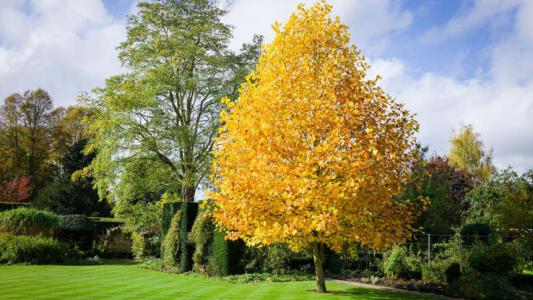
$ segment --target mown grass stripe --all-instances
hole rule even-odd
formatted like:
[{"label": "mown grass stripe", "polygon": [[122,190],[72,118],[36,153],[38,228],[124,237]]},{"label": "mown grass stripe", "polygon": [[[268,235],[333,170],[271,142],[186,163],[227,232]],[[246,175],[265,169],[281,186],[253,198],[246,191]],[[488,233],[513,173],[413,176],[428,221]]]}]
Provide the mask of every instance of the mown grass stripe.
[{"label": "mown grass stripe", "polygon": [[21,265],[7,266],[0,266],[0,299],[114,299],[118,300],[129,299],[230,299],[240,300],[270,299],[378,299],[392,300],[407,299],[429,299],[416,296],[360,288],[334,283],[328,283],[328,288],[336,292],[324,295],[318,294],[311,291],[314,287],[314,282],[267,283],[249,284],[231,284],[219,280],[164,273],[141,269],[134,265],[117,265],[98,266],[25,266]]}]

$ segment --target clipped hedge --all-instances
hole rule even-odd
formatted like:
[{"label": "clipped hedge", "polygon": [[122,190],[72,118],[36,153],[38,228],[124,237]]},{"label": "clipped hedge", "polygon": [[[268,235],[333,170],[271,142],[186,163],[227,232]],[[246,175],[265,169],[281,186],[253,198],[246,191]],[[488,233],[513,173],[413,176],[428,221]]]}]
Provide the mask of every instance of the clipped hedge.
[{"label": "clipped hedge", "polygon": [[51,212],[24,207],[20,207],[15,209],[6,211],[0,213],[0,232],[11,233],[17,235],[27,235],[34,236],[38,235],[49,236],[53,236],[60,223],[61,217]]},{"label": "clipped hedge", "polygon": [[[187,242],[188,234],[191,230],[198,213],[198,203],[194,202],[168,202],[163,204],[163,209],[161,227],[162,231],[160,236],[165,237],[170,227],[171,221],[174,215],[178,213],[180,214],[179,237],[179,267],[184,272],[192,270],[192,264],[193,266],[192,258],[194,250],[194,246]],[[165,250],[163,245],[161,252],[162,259],[165,260]]]},{"label": "clipped hedge", "polygon": [[68,248],[63,243],[51,238],[39,236],[14,235],[10,233],[0,233],[0,263],[20,263],[43,264],[58,263],[64,261],[65,257],[67,257]]},{"label": "clipped hedge", "polygon": [[213,234],[215,227],[209,212],[205,210],[199,213],[197,217],[189,234],[189,242],[194,246],[193,261],[193,271],[200,273],[207,273],[206,267],[208,262],[209,247],[211,243],[213,238]]},{"label": "clipped hedge", "polygon": [[186,271],[191,271],[193,263],[192,259],[194,251],[194,246],[188,243],[188,234],[191,230],[198,213],[198,203],[192,202],[184,202],[181,206],[180,240],[180,266],[181,270]]},{"label": "clipped hedge", "polygon": [[84,215],[73,214],[73,215],[63,215],[59,224],[59,239],[67,241],[73,243],[83,250],[90,250],[92,246],[95,236],[96,226],[94,221],[90,218]]},{"label": "clipped hedge", "polygon": [[181,214],[176,213],[172,220],[171,225],[166,234],[163,242],[162,249],[164,249],[163,258],[163,265],[170,267],[175,267],[177,266],[179,250],[180,250],[180,226]]},{"label": "clipped hedge", "polygon": [[163,203],[162,211],[161,228],[161,235],[162,237],[166,236],[166,234],[169,228],[170,228],[171,222],[176,212],[180,210],[182,202],[165,202],[167,203]]},{"label": "clipped hedge", "polygon": [[212,242],[210,246],[209,253],[207,270],[209,275],[216,276],[222,276],[240,274],[244,273],[243,259],[246,249],[245,243],[241,240],[237,240],[233,241],[229,240],[225,240],[225,233],[218,230],[214,230]]},{"label": "clipped hedge", "polygon": [[60,231],[61,230],[73,231],[80,232],[95,232],[95,222],[90,218],[84,215],[74,214],[71,215],[63,215],[59,224]]},{"label": "clipped hedge", "polygon": [[466,224],[462,226],[460,232],[462,239],[463,244],[469,246],[478,241],[482,241],[486,243],[488,242],[492,232],[490,225],[485,223],[474,223],[470,224]]}]

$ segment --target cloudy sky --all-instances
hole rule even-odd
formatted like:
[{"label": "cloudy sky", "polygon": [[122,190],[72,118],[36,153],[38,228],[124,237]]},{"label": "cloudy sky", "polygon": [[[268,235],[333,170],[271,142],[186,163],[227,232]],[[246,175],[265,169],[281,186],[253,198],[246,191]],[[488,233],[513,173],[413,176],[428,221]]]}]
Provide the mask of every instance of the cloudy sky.
[{"label": "cloudy sky", "polygon": [[[474,1],[388,0],[330,0],[335,12],[350,28],[353,42],[362,50],[372,64],[371,74],[380,74],[383,78],[381,83],[385,90],[416,113],[421,126],[419,138],[422,143],[430,146],[430,153],[444,154],[448,151],[451,132],[462,123],[470,123],[480,133],[486,145],[494,151],[495,163],[500,167],[512,166],[521,172],[533,167],[533,1],[493,0]],[[135,1],[119,0],[0,0],[0,99],[5,98],[9,93],[40,87],[48,90],[58,106],[74,104],[79,93],[101,85],[108,76],[122,72],[115,48],[125,37],[126,16],[135,12]],[[279,0],[232,0],[223,4],[229,12],[224,21],[234,26],[234,38],[230,47],[237,49],[244,42],[250,41],[254,34],[263,34],[268,42],[274,36],[270,26],[275,21],[284,22],[296,6],[297,1]]]}]

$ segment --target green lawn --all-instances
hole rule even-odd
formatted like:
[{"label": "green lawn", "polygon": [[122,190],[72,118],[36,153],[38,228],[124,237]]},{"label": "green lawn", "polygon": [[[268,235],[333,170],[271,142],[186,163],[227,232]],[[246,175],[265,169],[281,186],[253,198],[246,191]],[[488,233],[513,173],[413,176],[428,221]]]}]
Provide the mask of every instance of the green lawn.
[{"label": "green lawn", "polygon": [[395,293],[359,288],[347,285],[328,283],[328,289],[333,292],[322,296],[312,291],[314,282],[269,283],[251,284],[232,284],[213,279],[194,278],[190,276],[169,274],[142,269],[134,265],[122,264],[95,266],[26,266],[22,265],[6,266],[0,266],[0,299],[12,299],[240,299],[382,299],[386,300],[401,299],[429,299],[399,293]]}]

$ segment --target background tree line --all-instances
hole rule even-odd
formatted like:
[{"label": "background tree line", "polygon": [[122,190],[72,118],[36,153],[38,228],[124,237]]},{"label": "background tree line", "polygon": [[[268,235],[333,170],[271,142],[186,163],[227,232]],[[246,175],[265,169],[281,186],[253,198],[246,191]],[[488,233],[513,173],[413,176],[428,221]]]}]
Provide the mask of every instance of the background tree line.
[{"label": "background tree line", "polygon": [[54,107],[52,97],[44,90],[39,88],[35,90],[29,90],[23,93],[15,93],[5,98],[0,110],[0,179],[0,202],[17,202],[26,203],[31,202],[33,206],[50,209],[59,213],[68,213],[105,214],[108,205],[104,203],[99,204],[97,196],[92,187],[91,178],[84,178],[74,181],[70,178],[74,172],[82,168],[92,160],[92,156],[85,156],[82,151],[89,138],[84,132],[86,127],[84,119],[89,116],[89,110],[80,106]]}]

